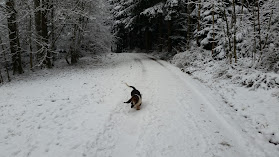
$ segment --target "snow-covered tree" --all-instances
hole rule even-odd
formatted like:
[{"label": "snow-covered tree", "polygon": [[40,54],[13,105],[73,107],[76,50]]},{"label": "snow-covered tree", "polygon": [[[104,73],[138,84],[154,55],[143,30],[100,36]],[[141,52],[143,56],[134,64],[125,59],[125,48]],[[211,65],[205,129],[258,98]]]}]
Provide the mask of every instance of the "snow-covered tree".
[{"label": "snow-covered tree", "polygon": [[66,58],[70,57],[71,61],[67,60],[70,64],[77,62],[83,50],[86,49],[96,53],[104,52],[109,50],[112,38],[110,32],[110,18],[107,1],[99,0],[67,0],[63,1],[53,0],[28,0],[24,1],[0,0],[0,32],[1,36],[0,45],[1,49],[0,56],[1,65],[0,69],[4,69],[8,72],[12,67],[14,72],[22,73],[24,68],[29,64],[30,69],[34,70],[37,67],[52,67],[56,57],[60,51],[67,52]]},{"label": "snow-covered tree", "polygon": [[173,47],[180,49],[183,47],[186,42],[187,30],[188,29],[186,25],[190,23],[185,20],[187,16],[187,11],[191,9],[191,7],[187,10],[188,3],[190,2],[183,0],[154,0],[150,1],[144,0],[132,1],[111,0],[112,7],[112,12],[114,16],[115,21],[114,26],[114,32],[116,36],[117,40],[117,46],[120,50],[127,47],[132,48],[137,47],[148,50],[155,48],[151,48],[157,46],[159,51],[162,51],[163,47],[166,47],[169,52],[171,52]]},{"label": "snow-covered tree", "polygon": [[272,0],[269,0],[265,1],[258,1],[258,33],[257,37],[259,45],[258,63],[259,62],[261,66],[261,67],[265,68],[268,70],[273,70],[278,71],[279,69],[279,41],[278,43],[279,35],[279,13],[278,15],[279,6],[278,1]]},{"label": "snow-covered tree", "polygon": [[[199,19],[200,17],[200,25],[199,32],[197,29],[196,34],[197,38],[201,40],[200,43],[203,48],[208,50],[212,50],[212,56],[215,57],[218,55],[221,57],[225,55],[225,48],[224,50],[226,40],[225,37],[224,31],[223,8],[221,1],[215,0],[214,1],[206,2],[202,2],[201,5]],[[195,11],[195,16],[198,17],[197,12],[198,14],[197,8]]]}]

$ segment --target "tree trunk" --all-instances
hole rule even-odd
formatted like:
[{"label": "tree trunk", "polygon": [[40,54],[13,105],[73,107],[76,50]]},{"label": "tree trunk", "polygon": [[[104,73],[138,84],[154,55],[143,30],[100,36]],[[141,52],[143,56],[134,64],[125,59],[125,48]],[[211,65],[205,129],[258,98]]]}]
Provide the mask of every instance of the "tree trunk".
[{"label": "tree trunk", "polygon": [[263,47],[263,50],[267,44],[268,36],[269,38],[269,33],[271,25],[272,16],[273,14],[273,9],[270,14],[270,16],[268,26],[267,33]]},{"label": "tree trunk", "polygon": [[233,44],[234,52],[235,63],[237,63],[237,59],[236,48],[236,17],[235,4],[235,0],[233,0],[233,22],[234,32],[233,30],[234,34],[233,41],[234,46]]},{"label": "tree trunk", "polygon": [[55,14],[55,8],[54,6],[56,5],[55,0],[51,0],[50,8],[51,14],[50,12],[51,23],[50,27],[51,31],[51,41],[50,46],[52,61],[52,67],[54,64],[55,59],[56,61],[55,55],[53,55],[53,51],[54,53],[56,49],[56,41],[59,37],[63,31],[64,27],[65,29],[65,23],[62,27],[60,31],[55,32],[55,24],[54,20]]},{"label": "tree trunk", "polygon": [[51,52],[49,51],[48,42],[48,25],[47,27],[48,21],[47,15],[48,13],[48,9],[50,9],[48,3],[50,1],[46,0],[42,0],[42,9],[43,7],[42,14],[42,19],[41,17],[42,23],[42,38],[44,46],[44,54],[46,54],[46,58],[45,59],[47,67],[50,68],[52,67],[51,60]]},{"label": "tree trunk", "polygon": [[[199,32],[200,30],[200,16],[201,4],[201,0],[199,0],[198,3],[198,13],[197,26],[197,33]],[[200,46],[199,36],[198,33],[196,37],[196,42],[199,48]]]},{"label": "tree trunk", "polygon": [[254,62],[256,58],[256,56],[255,55],[257,50],[256,46],[257,47],[256,32],[256,22],[255,7],[255,0],[254,1],[254,2],[252,6],[253,8],[252,10],[253,14],[253,25],[254,33],[253,31],[254,39],[254,48],[252,56]]},{"label": "tree trunk", "polygon": [[[55,45],[55,34],[54,30],[55,32],[54,21],[54,15],[55,17],[54,12],[55,11],[54,8],[55,10],[54,5],[54,0],[51,0],[51,6],[50,4],[51,14],[51,27],[50,25],[51,29],[51,48],[50,48],[52,52],[54,52],[56,48]],[[52,60],[54,63],[54,59],[55,61],[53,54],[52,56],[53,60]]]},{"label": "tree trunk", "polygon": [[172,21],[170,20],[167,21],[168,29],[168,52],[171,53],[172,51],[172,41],[171,37],[172,33],[171,28],[172,30]]},{"label": "tree trunk", "polygon": [[258,0],[257,4],[257,8],[258,18],[257,16],[258,20],[258,32],[259,40],[260,52],[260,56],[258,60],[258,63],[260,61],[262,54],[262,47],[261,32],[260,17],[260,5],[259,7],[260,0]]},{"label": "tree trunk", "polygon": [[162,33],[163,35],[162,28],[162,15],[160,15],[159,19],[158,17],[159,21],[158,24],[159,22],[159,44],[158,51],[161,52],[162,52],[163,46],[163,38]]},{"label": "tree trunk", "polygon": [[150,49],[149,48],[149,41],[150,43],[149,38],[149,29],[147,26],[145,29],[145,48],[147,53]]},{"label": "tree trunk", "polygon": [[213,57],[215,46],[215,29],[214,31],[215,27],[214,25],[215,23],[215,17],[214,19],[215,7],[214,3],[213,1],[212,10],[213,8],[212,13],[212,23],[213,27],[212,34],[213,38],[212,43],[212,54],[211,54]]},{"label": "tree trunk", "polygon": [[[29,23],[28,27],[29,35],[29,40],[28,38],[29,42],[28,40],[29,44],[29,51],[30,49],[29,56],[30,61],[29,59],[30,67],[31,71],[33,68],[33,54],[32,39],[32,14],[29,14]],[[29,6],[28,5],[28,10],[31,10]]]},{"label": "tree trunk", "polygon": [[244,12],[244,0],[241,0],[241,6],[242,4],[241,9],[241,16],[240,21],[242,21],[242,19]]},{"label": "tree trunk", "polygon": [[74,31],[73,29],[74,33],[73,31],[72,43],[70,47],[71,62],[71,64],[73,64],[77,63],[78,59],[78,56],[76,48],[76,40],[77,30],[78,28],[76,27],[78,27],[75,23],[74,27]]},{"label": "tree trunk", "polygon": [[39,0],[34,0],[35,18],[35,24],[36,34],[36,38],[37,42],[36,40],[37,54],[38,52],[37,56],[37,60],[39,60],[42,56],[42,48],[41,44],[42,32],[42,28],[41,24],[42,20],[41,3],[41,1]]},{"label": "tree trunk", "polygon": [[3,83],[3,79],[1,71],[1,66],[0,68],[0,84]]},{"label": "tree trunk", "polygon": [[227,55],[229,59],[230,57],[230,64],[232,62],[231,59],[230,55],[231,57],[231,35],[229,27],[228,18],[226,12],[226,7],[224,3],[225,3],[224,0],[223,1],[223,12],[224,16],[223,14],[226,24],[226,33],[225,33],[227,36],[228,40],[228,44]]},{"label": "tree trunk", "polygon": [[2,46],[4,60],[5,64],[4,62],[5,66],[5,68],[7,75],[9,83],[11,80],[8,68],[8,64],[6,56],[5,48],[3,44],[2,43],[2,40],[0,35],[0,46],[2,44]]},{"label": "tree trunk", "polygon": [[19,40],[18,32],[18,28],[16,18],[16,12],[14,6],[15,5],[13,0],[8,0],[6,3],[6,7],[9,14],[8,19],[7,17],[9,33],[10,48],[12,56],[13,67],[13,71],[14,75],[17,71],[20,75],[21,74],[24,72],[22,67],[21,56],[21,50]]},{"label": "tree trunk", "polygon": [[187,46],[186,44],[186,49],[188,49],[189,51],[190,47],[190,38],[191,24],[191,15],[190,17],[191,11],[191,6],[190,2],[192,1],[188,0],[187,3],[188,3],[187,6],[187,29],[186,40]]},{"label": "tree trunk", "polygon": [[[76,32],[78,33],[77,36],[77,43],[76,50],[78,47],[78,50],[81,46],[83,38],[83,29],[84,31],[88,21],[86,23],[85,18],[85,17],[81,15],[80,15],[79,19],[79,23],[80,27],[77,27],[78,31]],[[84,1],[82,1],[81,4],[81,11],[84,11],[85,9],[85,5],[86,5]],[[128,43],[126,45],[128,48]],[[126,36],[129,36],[129,32],[128,35]],[[81,30],[80,28],[81,26]],[[127,42],[129,42],[128,40]]]}]

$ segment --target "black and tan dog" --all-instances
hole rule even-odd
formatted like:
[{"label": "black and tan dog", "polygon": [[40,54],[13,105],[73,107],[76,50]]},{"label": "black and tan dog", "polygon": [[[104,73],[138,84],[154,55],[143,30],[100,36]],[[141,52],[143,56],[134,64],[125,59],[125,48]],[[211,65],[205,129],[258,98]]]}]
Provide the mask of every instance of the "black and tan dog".
[{"label": "black and tan dog", "polygon": [[131,86],[130,86],[126,83],[127,86],[131,88],[133,88],[133,89],[131,93],[131,98],[126,102],[123,103],[131,103],[131,108],[135,108],[134,107],[138,110],[140,110],[140,107],[142,102],[142,98],[141,94],[135,87]]}]

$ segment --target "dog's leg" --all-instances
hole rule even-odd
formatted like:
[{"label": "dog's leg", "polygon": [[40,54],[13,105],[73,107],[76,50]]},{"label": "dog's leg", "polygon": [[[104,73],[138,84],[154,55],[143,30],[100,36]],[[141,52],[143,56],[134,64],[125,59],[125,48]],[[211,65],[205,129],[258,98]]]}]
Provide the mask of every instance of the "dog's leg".
[{"label": "dog's leg", "polygon": [[123,102],[126,103],[131,103],[132,99],[131,97],[127,102]]},{"label": "dog's leg", "polygon": [[131,108],[134,108],[135,105],[132,101],[131,106]]},{"label": "dog's leg", "polygon": [[140,110],[141,104],[142,103],[138,103],[134,106],[136,106],[136,110]]}]

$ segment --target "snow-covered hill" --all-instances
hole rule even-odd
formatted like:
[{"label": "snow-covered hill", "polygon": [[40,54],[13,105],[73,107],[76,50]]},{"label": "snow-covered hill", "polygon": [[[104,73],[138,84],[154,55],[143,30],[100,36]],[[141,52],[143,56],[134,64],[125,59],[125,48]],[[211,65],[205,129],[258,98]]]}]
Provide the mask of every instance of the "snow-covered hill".
[{"label": "snow-covered hill", "polygon": [[[0,87],[0,156],[37,157],[51,156],[68,157],[72,156],[95,157],[131,157],[135,156],[146,157],[174,156],[179,157],[212,157],[217,156],[236,157],[272,157],[279,156],[279,145],[270,144],[261,134],[248,134],[255,130],[251,127],[245,127],[247,119],[243,118],[234,119],[228,114],[224,114],[224,110],[228,112],[234,112],[230,109],[226,108],[221,96],[217,95],[212,91],[167,62],[159,60],[145,54],[129,53],[131,54],[107,54],[100,58],[84,58],[80,60],[81,64],[75,67],[65,67],[60,70],[47,70],[37,73],[35,77],[29,76],[21,80]],[[141,91],[143,98],[142,110],[138,111],[123,102],[129,99],[131,90],[124,84],[125,82],[134,86]],[[271,113],[278,112],[272,108],[270,108]],[[272,136],[278,136],[277,132]]]}]

